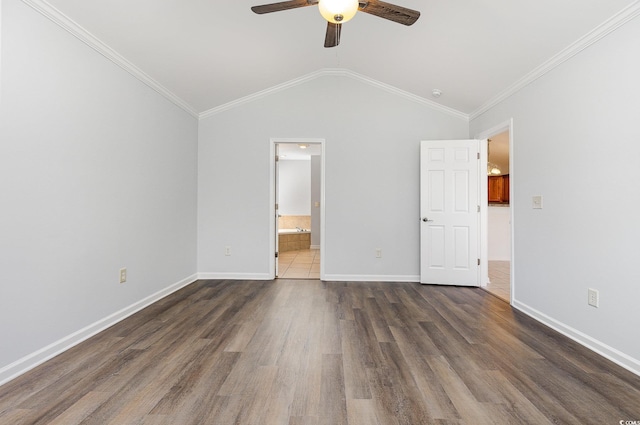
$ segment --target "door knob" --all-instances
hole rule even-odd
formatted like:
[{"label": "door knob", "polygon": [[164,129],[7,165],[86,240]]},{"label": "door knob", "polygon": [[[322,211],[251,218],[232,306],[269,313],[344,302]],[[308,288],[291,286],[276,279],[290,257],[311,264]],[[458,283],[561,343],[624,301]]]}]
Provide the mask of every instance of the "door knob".
[{"label": "door knob", "polygon": [[422,218],[422,221],[425,222],[431,222],[434,220],[431,220],[426,217]]}]

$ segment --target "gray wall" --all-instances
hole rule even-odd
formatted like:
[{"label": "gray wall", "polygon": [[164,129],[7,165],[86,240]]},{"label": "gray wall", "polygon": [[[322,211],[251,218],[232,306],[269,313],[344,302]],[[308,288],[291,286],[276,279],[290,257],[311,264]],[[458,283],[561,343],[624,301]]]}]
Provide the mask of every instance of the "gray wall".
[{"label": "gray wall", "polygon": [[[201,120],[199,131],[199,149],[198,270],[211,276],[221,274],[242,277],[265,277],[269,270],[269,190],[270,138],[325,138],[325,212],[326,216],[325,271],[327,279],[363,278],[416,280],[419,273],[419,143],[422,139],[467,138],[468,121],[346,76],[324,76]],[[232,256],[224,256],[224,246],[232,246]],[[383,249],[383,258],[375,259],[375,248]]]},{"label": "gray wall", "polygon": [[[2,4],[2,102],[0,112],[0,194],[0,381],[70,343],[94,324],[196,273],[196,187],[197,121],[123,70],[18,0],[4,0]],[[128,267],[128,283],[119,284],[118,269]],[[24,363],[10,365],[32,353]]]},{"label": "gray wall", "polygon": [[[472,121],[471,134],[477,134],[513,117],[514,141],[511,180],[515,193],[512,203],[514,213],[516,306],[640,373],[640,315],[637,310],[640,299],[640,223],[637,218],[640,207],[640,128],[637,123],[640,110],[640,57],[637,53],[640,36],[640,20],[636,18]],[[587,305],[587,288],[600,290],[600,307],[596,309]],[[533,195],[542,195],[544,208],[538,211],[531,208]]]}]

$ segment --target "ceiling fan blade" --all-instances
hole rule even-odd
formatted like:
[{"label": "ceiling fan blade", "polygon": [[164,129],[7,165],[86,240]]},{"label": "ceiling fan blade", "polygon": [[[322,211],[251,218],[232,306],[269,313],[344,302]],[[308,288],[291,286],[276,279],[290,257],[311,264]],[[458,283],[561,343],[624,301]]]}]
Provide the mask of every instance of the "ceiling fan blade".
[{"label": "ceiling fan blade", "polygon": [[420,16],[420,12],[400,6],[378,0],[369,0],[367,1],[360,2],[360,11],[367,13],[389,20],[409,26],[416,22]]},{"label": "ceiling fan blade", "polygon": [[254,13],[258,14],[262,14],[292,9],[309,6],[316,4],[318,0],[289,0],[291,1],[277,2],[279,3],[266,4],[257,6],[253,6],[251,9]]},{"label": "ceiling fan blade", "polygon": [[342,24],[338,23],[339,24],[335,24],[328,21],[324,46],[326,48],[334,47],[339,45]]}]

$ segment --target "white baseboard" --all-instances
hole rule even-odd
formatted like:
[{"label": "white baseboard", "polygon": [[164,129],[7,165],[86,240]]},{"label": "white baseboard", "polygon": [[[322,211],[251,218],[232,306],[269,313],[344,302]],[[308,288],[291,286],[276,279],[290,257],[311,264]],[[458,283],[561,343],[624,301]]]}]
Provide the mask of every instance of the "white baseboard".
[{"label": "white baseboard", "polygon": [[593,338],[567,325],[562,323],[543,313],[521,302],[514,300],[513,307],[571,339],[635,374],[640,376],[640,360],[636,359]]},{"label": "white baseboard", "polygon": [[310,245],[310,249],[320,249],[320,245]]},{"label": "white baseboard", "polygon": [[268,273],[230,273],[208,272],[203,273],[198,273],[198,279],[201,280],[266,280],[273,280],[273,276]]},{"label": "white baseboard", "polygon": [[128,317],[174,292],[196,281],[198,276],[194,274],[171,285],[133,304],[63,338],[0,369],[0,386],[82,342]]},{"label": "white baseboard", "polygon": [[325,274],[323,280],[328,281],[338,281],[381,282],[420,282],[420,276],[416,275],[362,275],[340,274]]}]

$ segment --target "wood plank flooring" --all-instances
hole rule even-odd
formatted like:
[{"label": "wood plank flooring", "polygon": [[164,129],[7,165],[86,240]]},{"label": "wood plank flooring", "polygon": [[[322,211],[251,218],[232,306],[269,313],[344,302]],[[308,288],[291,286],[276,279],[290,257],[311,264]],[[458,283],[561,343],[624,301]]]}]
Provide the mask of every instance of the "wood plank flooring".
[{"label": "wood plank flooring", "polygon": [[510,308],[508,304],[479,289],[432,286],[404,283],[353,283],[310,280],[279,280],[266,282],[248,281],[199,281],[149,307],[0,388],[0,424],[173,424],[393,425],[440,424],[614,424],[640,419],[640,378]]}]

